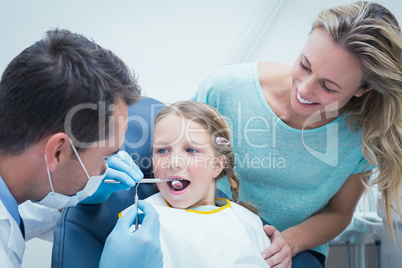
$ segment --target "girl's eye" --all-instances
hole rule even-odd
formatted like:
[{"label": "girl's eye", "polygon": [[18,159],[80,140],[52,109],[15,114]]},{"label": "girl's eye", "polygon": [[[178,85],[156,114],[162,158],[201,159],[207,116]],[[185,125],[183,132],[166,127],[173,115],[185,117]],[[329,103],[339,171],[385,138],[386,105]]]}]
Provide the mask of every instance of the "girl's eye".
[{"label": "girl's eye", "polygon": [[162,154],[167,153],[167,149],[162,149],[164,148],[160,149],[157,149],[157,153]]},{"label": "girl's eye", "polygon": [[191,148],[190,148],[186,150],[187,152],[193,154],[198,153],[198,150]]},{"label": "girl's eye", "polygon": [[322,86],[324,90],[328,93],[333,94],[337,93],[336,92],[335,90],[332,90],[327,87],[324,82],[322,82]]}]

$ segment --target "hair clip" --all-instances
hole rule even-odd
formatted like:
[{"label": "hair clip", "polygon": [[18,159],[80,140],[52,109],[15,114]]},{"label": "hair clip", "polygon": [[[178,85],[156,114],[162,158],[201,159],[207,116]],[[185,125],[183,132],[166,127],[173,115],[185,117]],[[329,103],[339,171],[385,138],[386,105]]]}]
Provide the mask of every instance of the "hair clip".
[{"label": "hair clip", "polygon": [[230,143],[226,138],[222,137],[216,137],[216,144],[221,145],[230,145]]}]

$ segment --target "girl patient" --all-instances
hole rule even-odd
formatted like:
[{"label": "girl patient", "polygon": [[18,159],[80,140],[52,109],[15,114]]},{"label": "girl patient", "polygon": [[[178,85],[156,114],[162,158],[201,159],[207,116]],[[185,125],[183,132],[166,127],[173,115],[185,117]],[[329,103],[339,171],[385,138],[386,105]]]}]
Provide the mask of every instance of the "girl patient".
[{"label": "girl patient", "polygon": [[[153,144],[153,169],[155,177],[168,181],[156,184],[160,192],[144,200],[153,205],[159,214],[160,220],[160,238],[163,255],[164,267],[212,267],[269,267],[261,255],[262,251],[270,245],[270,241],[264,232],[262,222],[258,216],[248,209],[255,210],[251,205],[238,202],[239,182],[233,168],[235,164],[235,158],[230,146],[230,130],[224,118],[215,109],[208,105],[192,101],[186,101],[173,104],[162,110],[158,115],[155,121]],[[231,186],[233,202],[215,196],[215,182],[224,177],[228,179]]]}]

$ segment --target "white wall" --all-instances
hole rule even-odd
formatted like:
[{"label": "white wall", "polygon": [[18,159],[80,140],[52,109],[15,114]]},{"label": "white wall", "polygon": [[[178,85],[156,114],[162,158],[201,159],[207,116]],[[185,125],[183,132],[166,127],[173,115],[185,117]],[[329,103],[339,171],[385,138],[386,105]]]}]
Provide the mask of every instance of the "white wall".
[{"label": "white wall", "polygon": [[[45,31],[56,27],[68,29],[94,39],[100,45],[113,51],[132,67],[138,76],[144,95],[156,98],[166,103],[170,103],[191,97],[204,77],[218,67],[230,63],[263,60],[275,61],[292,64],[307,38],[314,15],[322,8],[349,2],[345,0],[222,0],[191,1],[187,0],[77,0],[62,1],[45,0],[0,0],[0,74],[10,61],[25,48],[41,38]],[[50,248],[49,244],[34,240],[29,242],[23,267],[50,267]],[[377,0],[392,11],[402,24],[402,0]]]},{"label": "white wall", "polygon": [[[94,39],[100,45],[113,51],[125,61],[137,73],[144,95],[156,98],[166,103],[170,103],[191,97],[204,77],[220,66],[230,63],[261,60],[275,61],[292,64],[308,36],[313,17],[320,9],[348,2],[348,0],[246,0],[206,0],[200,1],[178,0],[149,0],[145,1],[135,0],[77,0],[63,1],[41,0],[0,0],[0,74],[4,71],[7,64],[23,49],[41,38],[45,31],[56,27],[68,29]],[[378,0],[391,10],[402,22],[402,0]]]},{"label": "white wall", "polygon": [[[345,4],[354,2],[354,0],[305,0],[301,1],[297,0],[279,0],[280,4],[278,9],[275,13],[275,16],[266,27],[258,36],[250,35],[250,37],[256,37],[258,44],[254,46],[249,54],[242,61],[274,61],[288,64],[292,64],[302,49],[310,31],[313,20],[316,14],[323,9],[332,7],[339,4]],[[402,24],[402,0],[377,0],[376,2],[382,4],[390,10],[397,18],[399,23]],[[238,50],[238,54],[244,54],[244,50]]]},{"label": "white wall", "polygon": [[0,31],[1,35],[0,72],[1,74],[10,60],[23,49],[41,38],[45,31],[56,27],[68,29],[94,39],[100,45],[113,51],[125,61],[137,74],[145,95],[157,98],[167,103],[191,97],[201,80],[210,72],[219,66],[225,64],[224,59],[246,27],[255,11],[264,0],[222,0],[218,1],[210,0],[197,1],[179,0],[119,0],[115,1],[105,0],[77,0],[63,1],[41,0],[0,0]]}]

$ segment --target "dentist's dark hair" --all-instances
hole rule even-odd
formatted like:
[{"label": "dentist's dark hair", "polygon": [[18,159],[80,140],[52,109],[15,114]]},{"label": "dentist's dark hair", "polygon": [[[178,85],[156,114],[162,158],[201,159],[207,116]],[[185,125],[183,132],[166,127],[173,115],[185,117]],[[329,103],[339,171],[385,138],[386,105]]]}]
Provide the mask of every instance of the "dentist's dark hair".
[{"label": "dentist's dark hair", "polygon": [[7,155],[17,155],[47,136],[59,132],[66,132],[79,149],[89,148],[80,144],[88,144],[108,138],[109,131],[109,119],[115,105],[120,99],[128,105],[137,101],[140,96],[140,89],[133,74],[122,61],[116,55],[83,36],[66,30],[55,29],[47,32],[44,38],[21,52],[18,56],[14,58],[3,73],[0,83],[0,154]]}]

